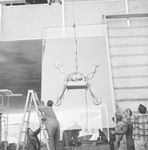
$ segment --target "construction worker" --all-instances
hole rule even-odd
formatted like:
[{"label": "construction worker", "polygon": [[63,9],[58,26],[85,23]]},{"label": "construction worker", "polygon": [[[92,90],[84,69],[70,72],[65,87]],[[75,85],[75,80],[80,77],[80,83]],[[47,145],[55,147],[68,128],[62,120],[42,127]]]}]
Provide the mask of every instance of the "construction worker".
[{"label": "construction worker", "polygon": [[136,113],[132,116],[133,128],[133,135],[135,150],[148,150],[148,112],[146,107],[142,104],[141,103],[138,107],[138,109]]},{"label": "construction worker", "polygon": [[71,126],[65,130],[63,131],[62,138],[62,146],[65,146],[63,147],[68,146],[81,146],[81,140],[80,142],[78,135],[79,137],[79,133],[82,129],[80,126],[75,123],[75,125]]},{"label": "construction worker", "polygon": [[50,100],[47,102],[47,106],[40,105],[39,108],[40,111],[44,113],[47,125],[47,129],[49,140],[49,142],[50,150],[59,150],[60,133],[60,126],[59,121],[58,121],[56,116],[52,108],[53,104],[53,102],[54,101]]},{"label": "construction worker", "polygon": [[41,127],[40,127],[35,131],[34,132],[31,128],[27,128],[27,150],[40,150],[40,142],[37,135],[40,133],[41,129]]}]

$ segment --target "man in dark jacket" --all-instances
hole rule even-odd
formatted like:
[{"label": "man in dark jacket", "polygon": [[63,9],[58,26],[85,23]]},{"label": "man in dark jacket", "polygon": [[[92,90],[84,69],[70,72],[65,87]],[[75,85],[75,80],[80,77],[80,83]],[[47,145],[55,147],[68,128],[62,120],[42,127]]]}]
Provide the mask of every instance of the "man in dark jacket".
[{"label": "man in dark jacket", "polygon": [[40,142],[37,135],[40,133],[41,129],[41,127],[40,127],[35,131],[34,131],[30,128],[27,129],[27,150],[40,150]]}]

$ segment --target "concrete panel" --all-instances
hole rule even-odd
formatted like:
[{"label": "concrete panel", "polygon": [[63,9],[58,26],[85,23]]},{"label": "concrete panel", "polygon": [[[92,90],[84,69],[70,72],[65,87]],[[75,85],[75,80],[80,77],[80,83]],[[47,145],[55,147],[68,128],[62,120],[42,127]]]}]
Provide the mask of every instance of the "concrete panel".
[{"label": "concrete panel", "polygon": [[146,26],[132,27],[133,26],[129,27],[120,27],[110,28],[109,31],[109,36],[129,36],[144,35],[148,35],[148,27]]},{"label": "concrete panel", "polygon": [[139,12],[144,13],[148,12],[147,5],[148,5],[148,1],[146,0],[128,0],[128,4],[129,12],[130,13],[134,14],[132,13],[138,13]]},{"label": "concrete panel", "polygon": [[147,55],[148,53],[148,45],[146,46],[127,46],[129,47],[126,46],[122,47],[124,46],[120,47],[110,47],[110,49],[111,55],[116,57],[117,56],[129,56],[133,55],[131,56],[138,55]]},{"label": "concrete panel", "polygon": [[[115,99],[119,102],[119,107],[120,105],[124,109],[128,107],[132,109],[133,110],[137,110],[139,104],[142,103],[146,105],[148,105],[148,70],[148,27],[147,29],[148,22],[148,18],[143,17],[145,18],[136,18],[132,19],[132,18],[129,19],[130,25],[131,26],[127,26],[127,19],[113,19],[107,20],[108,28],[109,39],[111,59],[113,75],[113,79],[115,95]],[[129,9],[129,13],[133,14],[141,12],[142,13],[147,13],[147,9],[148,1],[142,0],[144,1],[138,1],[130,0],[128,1]]]},{"label": "concrete panel", "polygon": [[140,66],[142,67],[137,67],[131,68],[133,67],[125,68],[113,68],[113,76],[116,77],[131,76],[135,76],[148,75],[148,66]]},{"label": "concrete panel", "polygon": [[57,26],[62,25],[62,8],[60,4],[55,4],[51,6],[47,4],[44,4],[40,5],[31,5],[11,6],[3,6],[3,10],[2,27],[2,40],[17,40],[36,39],[42,39],[42,29],[45,27],[53,26]]},{"label": "concrete panel", "polygon": [[[89,72],[89,62],[93,62],[95,60],[99,60],[101,65],[99,69],[94,76],[93,83],[94,92],[98,93],[102,100],[102,104],[95,106],[92,102],[91,95],[87,94],[88,103],[89,115],[93,109],[93,111],[97,111],[101,108],[105,106],[109,113],[109,126],[112,126],[112,120],[110,119],[113,115],[114,111],[114,92],[110,93],[110,90],[113,89],[110,68],[108,65],[110,66],[107,47],[106,42],[105,31],[101,33],[104,33],[104,36],[100,36],[99,30],[94,34],[93,25],[91,29],[89,25],[87,26],[77,26],[77,31],[79,31],[79,28],[84,29],[77,33],[78,47],[78,58],[79,70],[85,73]],[[74,54],[73,49],[75,46],[73,42],[73,37],[69,37],[70,34],[71,36],[71,32],[68,34],[66,31],[66,36],[61,38],[61,34],[56,38],[51,35],[51,38],[48,37],[46,40],[45,50],[43,62],[42,67],[42,98],[46,102],[50,98],[56,101],[60,93],[59,92],[60,88],[62,88],[63,84],[63,80],[61,80],[61,75],[55,67],[55,63],[58,61],[62,62],[63,67],[61,68],[66,75],[74,72],[75,70]],[[78,113],[85,112],[85,102],[83,99],[85,98],[83,94],[83,90],[76,89],[78,90],[69,90],[64,92],[64,97],[62,103],[59,107],[55,107],[55,110],[58,112],[66,110],[70,111],[76,108]],[[98,30],[101,26],[101,29],[105,30],[106,28],[102,29],[102,25],[98,25]],[[61,120],[65,126],[66,120]],[[63,118],[61,113],[59,120]],[[49,28],[48,30],[53,30],[53,28]],[[73,82],[74,85],[80,82],[75,83]],[[70,31],[72,30],[67,30]]]},{"label": "concrete panel", "polygon": [[1,41],[1,36],[2,34],[1,35],[2,31],[1,27],[2,23],[2,5],[0,3],[0,39]]},{"label": "concrete panel", "polygon": [[127,99],[131,98],[129,99],[143,98],[148,98],[148,88],[146,89],[139,89],[141,90],[137,89],[129,89],[119,90],[115,90],[116,99]]},{"label": "concrete panel", "polygon": [[[81,24],[79,25],[88,24],[99,24],[105,21],[102,18],[103,15],[112,14],[120,13],[121,12],[125,11],[124,2],[125,1],[120,0],[118,1],[93,1],[85,2],[81,3],[81,2],[73,4],[73,3],[70,4],[66,3],[65,8],[66,21],[66,25],[70,25],[73,24],[74,18],[72,17],[75,17],[76,24]],[[117,7],[116,8],[116,9],[113,8]],[[74,7],[74,12],[73,10]]]},{"label": "concrete panel", "polygon": [[148,76],[146,77],[141,77],[137,78],[139,77],[135,78],[137,77],[133,78],[124,78],[120,79],[118,78],[114,78],[114,87],[115,89],[119,88],[134,87],[146,87],[148,82]]},{"label": "concrete panel", "polygon": [[109,41],[110,43],[110,45],[117,45],[115,46],[120,45],[132,45],[136,43],[136,44],[147,45],[148,43],[148,35],[146,36],[130,36],[116,37],[110,37]]},{"label": "concrete panel", "polygon": [[[148,24],[148,19],[146,18],[139,18],[141,19],[137,18],[139,19],[131,19],[130,22],[131,26],[147,26]],[[148,9],[147,8],[147,10],[148,10]]]},{"label": "concrete panel", "polygon": [[[50,6],[48,4],[34,5],[30,5],[8,6],[3,6],[2,28],[2,40],[15,40],[36,39],[41,39],[42,37],[42,28],[46,27],[61,26],[63,25],[62,19],[64,18],[65,24],[67,27],[68,25],[72,26],[75,19],[76,25],[97,24],[103,23],[104,21],[102,18],[103,15],[114,14],[121,14],[125,13],[125,10],[124,1],[119,0],[121,1],[97,1],[77,2],[74,4],[70,2],[65,3],[64,7],[64,11],[62,11],[62,7],[60,4],[56,3]],[[141,0],[136,3],[134,2],[136,1],[131,2],[130,5],[129,9],[133,9],[131,11],[132,14],[134,7],[138,13],[141,13],[142,11],[139,6],[142,6],[147,4],[147,0]],[[111,25],[113,26],[121,26],[126,26],[127,24],[126,20],[122,21],[121,20],[117,22],[116,21]],[[145,9],[145,13],[148,12]],[[65,14],[61,13],[65,12]]]},{"label": "concrete panel", "polygon": [[[108,27],[128,27],[127,23],[127,19],[115,19],[113,20],[107,20],[108,24]],[[135,25],[135,27],[140,26],[147,26],[148,24],[148,19],[146,18],[136,18],[132,19],[133,18],[129,19],[130,25],[130,26],[134,27]],[[142,13],[140,11],[136,13]]]},{"label": "concrete panel", "polygon": [[141,65],[146,65],[147,64],[148,66],[148,55],[139,55],[135,56],[137,55],[134,56],[130,55],[132,56],[120,57],[112,57],[111,61],[112,59],[112,66],[117,67],[123,66],[127,66],[136,65],[134,66],[138,65],[136,66]]},{"label": "concrete panel", "polygon": [[[52,5],[51,6],[47,4],[37,5],[31,5],[9,6],[3,6],[2,30],[2,40],[16,40],[37,39],[41,39],[42,37],[42,29],[46,27],[51,27],[62,26],[63,24],[63,20],[61,19],[65,18],[65,25],[68,26],[68,25],[72,26],[74,22],[74,17],[75,19],[76,25],[97,24],[103,23],[102,15],[106,14],[110,14],[117,13],[121,11],[124,11],[124,5],[123,1],[113,1],[107,2],[78,2],[73,5],[73,3],[65,3],[64,7],[64,11],[62,11],[62,7],[60,4],[56,3]],[[62,12],[66,12],[63,15]],[[116,9],[113,8],[116,7]]]},{"label": "concrete panel", "polygon": [[108,28],[115,27],[127,27],[127,20],[125,19],[116,19],[118,20],[114,19],[116,20],[107,20]]}]

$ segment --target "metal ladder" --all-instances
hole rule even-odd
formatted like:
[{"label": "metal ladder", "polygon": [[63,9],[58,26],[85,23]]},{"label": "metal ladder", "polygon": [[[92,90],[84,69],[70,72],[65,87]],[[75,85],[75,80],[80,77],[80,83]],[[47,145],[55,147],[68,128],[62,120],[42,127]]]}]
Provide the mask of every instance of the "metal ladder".
[{"label": "metal ladder", "polygon": [[17,145],[16,150],[19,150],[19,148],[22,136],[24,133],[24,141],[22,142],[23,146],[23,150],[25,150],[26,141],[27,137],[27,131],[26,133],[28,126],[29,128],[29,122],[31,111],[32,104],[34,103],[35,109],[37,113],[41,127],[41,128],[44,138],[47,148],[47,150],[50,150],[49,144],[49,140],[47,132],[47,125],[45,121],[43,121],[45,118],[43,113],[39,111],[39,107],[38,107],[41,103],[41,102],[38,98],[37,93],[33,90],[28,90],[28,92],[25,106],[22,122],[20,129],[19,138],[18,136],[18,141]]}]

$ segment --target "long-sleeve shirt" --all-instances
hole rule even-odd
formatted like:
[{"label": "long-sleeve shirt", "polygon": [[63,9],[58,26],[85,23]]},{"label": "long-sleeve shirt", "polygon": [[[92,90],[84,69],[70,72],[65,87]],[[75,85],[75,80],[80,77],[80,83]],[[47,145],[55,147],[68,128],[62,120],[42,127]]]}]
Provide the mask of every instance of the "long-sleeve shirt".
[{"label": "long-sleeve shirt", "polygon": [[47,106],[39,106],[39,110],[43,112],[44,112],[45,117],[48,118],[49,117],[57,120],[57,118],[52,108],[53,107]]},{"label": "long-sleeve shirt", "polygon": [[148,141],[148,113],[145,114],[137,113],[133,116],[132,120],[133,124],[133,137],[135,140],[139,140]]},{"label": "long-sleeve shirt", "polygon": [[39,128],[31,134],[28,135],[27,140],[27,149],[30,150],[39,150],[40,148],[40,142],[37,136],[40,132],[41,130],[41,128]]},{"label": "long-sleeve shirt", "polygon": [[118,135],[126,135],[126,139],[131,139],[132,137],[133,130],[133,126],[132,122],[124,121],[121,128],[116,130],[115,134]]}]

